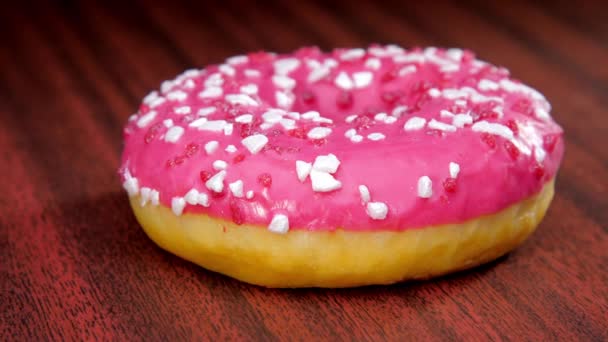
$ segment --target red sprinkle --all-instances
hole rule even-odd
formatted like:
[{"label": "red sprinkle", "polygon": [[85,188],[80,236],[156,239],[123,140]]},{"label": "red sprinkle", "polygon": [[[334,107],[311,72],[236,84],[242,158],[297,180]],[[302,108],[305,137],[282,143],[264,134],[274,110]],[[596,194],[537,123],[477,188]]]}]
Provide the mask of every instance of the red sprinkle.
[{"label": "red sprinkle", "polygon": [[337,105],[339,109],[345,110],[351,108],[353,104],[353,97],[352,93],[344,91],[338,95],[338,96],[336,100],[336,105]]},{"label": "red sprinkle", "polygon": [[496,146],[496,141],[495,136],[488,133],[483,133],[481,134],[481,138],[490,148],[494,149]]},{"label": "red sprinkle", "polygon": [[516,137],[518,134],[518,128],[517,124],[514,119],[509,119],[506,124]]},{"label": "red sprinkle", "polygon": [[238,200],[234,198],[231,198],[229,205],[233,221],[238,225],[240,225],[244,222],[245,214]]},{"label": "red sprinkle", "polygon": [[504,142],[504,146],[510,156],[513,160],[517,160],[520,154],[520,150],[510,141],[509,142],[508,140]]},{"label": "red sprinkle", "polygon": [[185,155],[186,157],[190,157],[194,155],[200,148],[201,147],[197,144],[195,143],[191,143],[187,145],[185,149]]},{"label": "red sprinkle", "polygon": [[532,169],[534,176],[539,180],[544,177],[545,171],[542,165],[538,164],[535,164]]},{"label": "red sprinkle", "polygon": [[301,93],[300,98],[303,104],[310,105],[314,104],[316,102],[316,98],[314,94],[314,93],[309,90],[306,90]]},{"label": "red sprinkle", "polygon": [[208,180],[212,177],[212,173],[206,170],[202,170],[200,173],[200,180],[201,178],[202,182],[206,182]]},{"label": "red sprinkle", "polygon": [[259,183],[263,185],[265,187],[270,187],[272,183],[272,178],[270,174],[268,173],[263,173],[259,175],[257,179]]},{"label": "red sprinkle", "polygon": [[305,129],[300,127],[288,131],[288,135],[293,137],[301,139],[305,139],[307,137],[307,133]]},{"label": "red sprinkle", "polygon": [[395,68],[394,68],[382,75],[381,80],[381,81],[385,83],[388,82],[395,80],[398,76],[398,70]]},{"label": "red sprinkle", "polygon": [[401,94],[399,92],[395,91],[386,91],[381,94],[381,98],[383,102],[389,105],[393,105],[401,96]]},{"label": "red sprinkle", "polygon": [[543,138],[543,145],[546,151],[550,153],[553,152],[557,142],[558,135],[554,134],[548,134],[550,135],[545,135]]},{"label": "red sprinkle", "polygon": [[529,116],[533,116],[533,108],[532,104],[530,100],[526,98],[522,98],[513,104],[511,107],[512,110]]},{"label": "red sprinkle", "polygon": [[457,185],[456,180],[457,179],[449,177],[451,178],[446,178],[443,183],[443,186],[446,192],[450,193],[454,193],[457,189]]},{"label": "red sprinkle", "polygon": [[159,131],[163,126],[162,122],[158,122],[150,127],[146,133],[144,137],[144,140],[146,144],[150,143],[151,141],[155,139]]},{"label": "red sprinkle", "polygon": [[233,163],[236,164],[241,162],[245,159],[245,155],[241,153],[241,154],[236,155],[233,159]]},{"label": "red sprinkle", "polygon": [[150,109],[151,108],[147,105],[142,103],[139,109],[139,113],[142,114],[143,114],[147,113]]},{"label": "red sprinkle", "polygon": [[319,139],[313,139],[312,138],[311,143],[316,146],[321,146],[326,144],[327,143],[327,139],[323,138]]}]

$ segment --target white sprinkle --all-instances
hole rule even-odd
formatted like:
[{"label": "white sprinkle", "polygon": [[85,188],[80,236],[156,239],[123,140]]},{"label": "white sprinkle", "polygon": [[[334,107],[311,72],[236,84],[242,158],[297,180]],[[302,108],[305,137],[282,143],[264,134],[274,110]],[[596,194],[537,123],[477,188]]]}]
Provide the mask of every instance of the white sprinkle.
[{"label": "white sprinkle", "polygon": [[248,62],[248,57],[243,55],[238,55],[236,56],[230,57],[226,59],[226,63],[233,65],[243,64]]},{"label": "white sprinkle", "polygon": [[485,79],[483,79],[479,81],[478,86],[479,90],[486,91],[495,91],[499,89],[499,84],[493,81]]},{"label": "white sprinkle", "polygon": [[536,160],[539,164],[543,162],[546,156],[546,152],[545,151],[542,147],[536,146],[534,148],[534,152],[535,158]]},{"label": "white sprinkle", "polygon": [[136,124],[137,124],[137,126],[141,128],[145,127],[152,122],[155,118],[157,114],[157,112],[155,111],[149,111],[149,112],[139,118]]},{"label": "white sprinkle", "polygon": [[326,127],[316,127],[312,129],[307,133],[308,138],[313,139],[321,139],[326,137],[330,134],[332,130],[330,128]]},{"label": "white sprinkle", "polygon": [[154,108],[157,107],[166,102],[166,99],[162,97],[158,97],[150,102],[149,105],[150,108]]},{"label": "white sprinkle", "polygon": [[244,94],[227,94],[225,98],[229,103],[234,104],[238,104],[248,106],[258,106],[258,102],[256,101],[248,95]]},{"label": "white sprinkle", "polygon": [[326,172],[323,172],[312,169],[310,172],[310,175],[312,186],[313,191],[318,192],[329,192],[341,188],[342,185],[340,181],[336,180],[332,175]]},{"label": "white sprinkle", "polygon": [[360,58],[364,56],[365,54],[365,50],[360,48],[354,48],[356,49],[351,49],[345,52],[344,52],[340,55],[340,59],[344,61],[347,61]]},{"label": "white sprinkle", "polygon": [[368,188],[364,185],[359,185],[358,188],[362,202],[365,203],[369,202],[371,199],[370,193]]},{"label": "white sprinkle", "polygon": [[399,70],[398,74],[401,78],[402,77],[406,75],[414,73],[417,71],[417,67],[414,65],[407,65],[409,66],[405,66]]},{"label": "white sprinkle", "polygon": [[248,190],[250,191],[247,191],[246,196],[247,199],[252,199],[254,195],[254,192],[252,190]]},{"label": "white sprinkle", "polygon": [[190,123],[190,126],[196,127],[200,130],[209,131],[218,133],[223,131],[227,123],[225,120],[209,120],[200,124],[201,125],[194,125],[196,122],[202,119],[206,119],[207,118],[202,118]]},{"label": "white sprinkle", "polygon": [[295,100],[295,96],[292,93],[283,91],[276,91],[275,94],[275,99],[278,106],[285,109],[289,109],[293,104]]},{"label": "white sprinkle", "polygon": [[428,90],[428,93],[431,97],[436,98],[442,95],[441,91],[436,88],[432,88]]},{"label": "white sprinkle", "polygon": [[209,202],[209,198],[207,194],[203,193],[198,193],[197,200],[197,204],[198,204],[205,207],[209,207],[210,203]]},{"label": "white sprinkle", "polygon": [[227,75],[232,77],[235,76],[236,72],[234,68],[232,66],[225,64],[223,64],[218,67],[218,69],[219,71]]},{"label": "white sprinkle", "polygon": [[324,123],[332,124],[333,122],[333,120],[328,118],[322,117],[317,117],[312,119],[313,122]]},{"label": "white sprinkle", "polygon": [[207,116],[213,113],[217,110],[216,107],[212,106],[210,107],[205,107],[201,108],[197,111],[197,115],[200,116]]},{"label": "white sprinkle", "polygon": [[306,112],[301,114],[301,118],[303,119],[307,119],[308,120],[320,117],[320,113],[317,111],[308,111]]},{"label": "white sprinkle", "polygon": [[323,63],[325,67],[332,68],[338,66],[338,62],[335,59],[331,58],[326,58]]},{"label": "white sprinkle", "polygon": [[171,204],[172,210],[175,215],[180,216],[183,212],[186,202],[183,197],[173,197],[172,200]]},{"label": "white sprinkle", "polygon": [[152,101],[158,98],[159,98],[158,92],[156,91],[152,91],[144,97],[143,102],[144,103],[149,105]]},{"label": "white sprinkle", "polygon": [[451,48],[446,51],[446,55],[450,58],[455,61],[460,62],[464,53],[463,54],[463,50],[456,48]]},{"label": "white sprinkle", "polygon": [[549,113],[545,110],[539,107],[538,106],[535,110],[535,113],[536,117],[542,120],[549,120],[551,117]]},{"label": "white sprinkle", "polygon": [[253,154],[256,154],[261,151],[262,148],[268,143],[268,139],[265,135],[259,134],[255,134],[242,139],[241,143]]},{"label": "white sprinkle", "polygon": [[228,166],[226,162],[222,160],[215,160],[212,165],[214,169],[218,171],[225,170],[227,167]]},{"label": "white sprinkle", "polygon": [[391,113],[392,116],[398,118],[404,113],[407,111],[408,107],[406,106],[396,106]]},{"label": "white sprinkle", "polygon": [[384,134],[375,132],[374,133],[368,134],[367,137],[369,140],[376,141],[382,140],[386,138],[386,137]]},{"label": "white sprinkle", "polygon": [[232,145],[228,145],[225,149],[225,150],[227,153],[231,153],[231,154],[237,151],[237,150],[236,146]]},{"label": "white sprinkle", "polygon": [[243,197],[243,181],[241,180],[237,180],[237,181],[230,183],[229,184],[229,188],[234,197],[240,198]]},{"label": "white sprinkle", "polygon": [[132,178],[129,174],[125,174],[126,178],[124,182],[123,183],[123,187],[127,192],[129,196],[136,196],[139,191],[139,187],[137,178],[133,177]]},{"label": "white sprinkle", "polygon": [[357,134],[357,133],[356,129],[352,128],[350,129],[349,129],[345,132],[345,136],[346,138],[350,138]]},{"label": "white sprinkle", "polygon": [[387,113],[381,112],[382,113],[378,113],[374,116],[374,120],[379,121],[384,121],[387,117],[388,116]]},{"label": "white sprinkle", "polygon": [[261,75],[260,71],[253,69],[246,69],[244,72],[245,76],[249,77],[254,78],[260,77]]},{"label": "white sprinkle", "polygon": [[296,123],[295,121],[291,119],[284,118],[279,121],[279,122],[283,128],[287,129],[285,130],[290,130],[295,128],[296,127]]},{"label": "white sprinkle", "polygon": [[372,69],[377,70],[380,68],[381,68],[381,61],[377,58],[369,58],[365,63],[365,67]]},{"label": "white sprinkle", "polygon": [[201,126],[209,120],[205,117],[203,117],[198,119],[197,119],[189,123],[189,127],[197,127],[197,128]]},{"label": "white sprinkle", "polygon": [[296,84],[295,80],[287,76],[277,74],[272,77],[273,84],[278,88],[290,90],[294,88]]},{"label": "white sprinkle", "polygon": [[322,172],[332,173],[332,174],[336,172],[340,164],[340,162],[335,155],[330,153],[331,154],[317,156],[312,166],[312,169]]},{"label": "white sprinkle", "polygon": [[235,118],[235,122],[240,123],[251,123],[253,120],[253,115],[251,114],[244,114]]},{"label": "white sprinkle", "polygon": [[392,116],[387,116],[389,117],[385,118],[384,123],[387,124],[392,124],[396,122],[397,120],[397,118]]},{"label": "white sprinkle", "polygon": [[466,106],[467,102],[465,99],[458,99],[454,101],[455,104],[462,107]]},{"label": "white sprinkle", "polygon": [[191,107],[189,106],[182,106],[174,108],[174,113],[182,115],[187,114],[189,114],[191,111]]},{"label": "white sprinkle", "polygon": [[443,109],[441,110],[440,111],[440,117],[443,118],[447,118],[449,119],[454,117],[455,115],[455,114],[447,110]]},{"label": "white sprinkle", "polygon": [[159,205],[160,201],[159,191],[152,189],[150,193],[150,202],[151,204],[156,206]]},{"label": "white sprinkle", "polygon": [[377,220],[382,220],[386,218],[388,212],[388,208],[386,204],[382,202],[369,202],[366,207],[366,211],[369,217],[370,216],[372,219]]},{"label": "white sprinkle", "polygon": [[296,163],[296,170],[297,176],[300,181],[300,182],[304,182],[305,180],[308,176],[309,175],[312,168],[312,164],[310,163],[299,160],[297,160]]},{"label": "white sprinkle", "polygon": [[288,112],[287,115],[289,118],[296,120],[300,120],[300,113],[296,112]]},{"label": "white sprinkle", "polygon": [[206,88],[197,95],[201,98],[215,98],[220,97],[223,93],[223,92],[222,88],[218,87],[210,87]]},{"label": "white sprinkle", "polygon": [[350,123],[352,123],[357,117],[357,115],[353,114],[354,115],[350,115],[345,118],[345,122]]},{"label": "white sprinkle", "polygon": [[188,94],[182,91],[178,90],[179,91],[174,91],[167,94],[167,99],[175,101],[182,101],[186,99]]},{"label": "white sprinkle", "polygon": [[286,75],[293,71],[299,67],[301,63],[299,59],[293,58],[286,58],[284,59],[278,60],[274,62],[274,69],[276,74],[285,75]]},{"label": "white sprinkle", "polygon": [[231,135],[232,135],[234,129],[234,125],[231,123],[227,123],[224,127],[223,132],[224,130],[224,135],[230,136]]},{"label": "white sprinkle", "polygon": [[274,126],[274,124],[266,122],[259,125],[260,129],[264,130],[268,130],[269,129],[273,126]]},{"label": "white sprinkle", "polygon": [[362,141],[363,140],[363,136],[357,134],[355,135],[350,138],[351,142],[356,143],[358,143]]},{"label": "white sprinkle", "polygon": [[144,207],[149,200],[151,191],[151,189],[147,187],[142,187],[140,190],[140,206],[143,207]]},{"label": "white sprinkle", "polygon": [[440,70],[441,72],[448,73],[456,72],[460,70],[460,68],[459,64],[450,63],[452,64],[447,64],[441,65]]},{"label": "white sprinkle", "polygon": [[185,81],[183,87],[187,89],[192,89],[196,87],[196,86],[195,82],[191,79],[189,79]]},{"label": "white sprinkle", "polygon": [[255,84],[249,84],[240,87],[240,92],[247,95],[254,95],[258,93],[258,86]]},{"label": "white sprinkle", "polygon": [[204,147],[207,154],[211,154],[215,152],[218,149],[219,145],[218,141],[210,141],[206,143]]},{"label": "white sprinkle", "polygon": [[426,123],[426,119],[419,117],[413,116],[415,117],[412,117],[405,123],[404,128],[405,131],[409,131],[418,130],[422,129],[425,125]]},{"label": "white sprinkle", "polygon": [[195,205],[198,204],[198,199],[199,193],[197,189],[192,188],[192,189],[188,191],[184,197],[185,202],[191,205]]},{"label": "white sprinkle", "polygon": [[460,171],[460,165],[454,162],[450,162],[449,165],[449,173],[451,178],[457,178],[458,175]]},{"label": "white sprinkle", "polygon": [[274,233],[282,234],[286,234],[289,230],[289,221],[287,216],[282,214],[276,214],[272,219],[269,225],[268,226],[268,230]]},{"label": "white sprinkle", "polygon": [[356,88],[362,88],[366,87],[370,85],[373,79],[373,74],[370,72],[367,71],[363,72],[356,72],[353,74],[353,78],[354,84]]},{"label": "white sprinkle", "polygon": [[353,82],[346,72],[342,71],[341,71],[336,78],[334,82],[336,86],[345,90],[349,90],[353,88],[354,85]]},{"label": "white sprinkle", "polygon": [[448,88],[449,89],[444,89],[442,92],[444,98],[448,99],[453,100],[460,98],[467,98],[469,95],[469,93],[460,89]]},{"label": "white sprinkle", "polygon": [[430,198],[432,195],[432,183],[431,179],[427,176],[423,176],[419,178],[417,186],[418,196],[422,198]]},{"label": "white sprinkle", "polygon": [[456,114],[453,119],[452,124],[457,127],[461,128],[465,126],[466,125],[472,124],[473,120],[473,118],[468,114]]},{"label": "white sprinkle", "polygon": [[262,116],[263,120],[268,123],[273,124],[280,122],[283,117],[282,112],[274,110],[270,110],[262,114]]},{"label": "white sprinkle", "polygon": [[427,124],[429,128],[447,132],[454,132],[456,131],[456,127],[433,119]]},{"label": "white sprinkle", "polygon": [[128,122],[131,122],[137,119],[137,114],[133,114],[128,117]]},{"label": "white sprinkle", "polygon": [[172,127],[174,124],[172,119],[167,119],[163,121],[163,125],[168,128]]},{"label": "white sprinkle", "polygon": [[225,178],[226,174],[226,170],[221,170],[221,171],[217,173],[208,180],[206,181],[205,185],[208,189],[217,193],[223,192],[222,191],[224,187],[224,186],[223,182]]},{"label": "white sprinkle", "polygon": [[330,74],[330,68],[325,66],[320,66],[320,67],[313,69],[310,73],[307,79],[309,83],[314,83],[326,77]]},{"label": "white sprinkle", "polygon": [[180,139],[184,132],[184,128],[180,126],[174,126],[170,128],[169,128],[165,135],[165,139],[164,139],[166,142],[175,143]]},{"label": "white sprinkle", "polygon": [[204,84],[206,88],[216,87],[220,87],[222,86],[224,82],[222,74],[218,73],[216,73],[209,75],[209,77],[205,80]]},{"label": "white sprinkle", "polygon": [[513,139],[513,132],[508,127],[501,124],[488,122],[488,121],[483,120],[475,123],[471,128],[474,132],[483,132],[500,136],[508,140]]}]

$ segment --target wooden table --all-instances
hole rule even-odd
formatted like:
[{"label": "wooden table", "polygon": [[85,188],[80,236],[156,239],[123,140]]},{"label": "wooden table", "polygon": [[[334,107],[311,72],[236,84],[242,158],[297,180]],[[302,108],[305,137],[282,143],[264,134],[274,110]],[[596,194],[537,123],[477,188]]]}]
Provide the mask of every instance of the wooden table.
[{"label": "wooden table", "polygon": [[[293,0],[254,6],[230,1],[204,5],[151,4],[124,2],[101,6],[65,1],[55,4],[4,4],[0,12],[1,45],[0,52],[0,259],[0,340],[231,340],[561,340],[608,341],[608,20],[606,3],[563,1],[527,4],[517,1],[501,5],[474,0],[458,4],[403,5],[398,2],[382,5],[354,1],[324,5]],[[162,81],[187,68],[221,61],[227,56],[258,49],[288,51],[302,45],[339,46],[364,46],[371,42],[393,42],[406,46],[420,45],[463,46],[476,50],[481,58],[509,67],[514,75],[544,92],[554,106],[553,116],[566,130],[567,150],[557,182],[557,195],[540,229],[520,249],[489,265],[433,281],[339,290],[272,290],[251,286],[202,269],[160,250],[146,237],[135,221],[117,175],[122,136],[121,128],[144,95]]]}]

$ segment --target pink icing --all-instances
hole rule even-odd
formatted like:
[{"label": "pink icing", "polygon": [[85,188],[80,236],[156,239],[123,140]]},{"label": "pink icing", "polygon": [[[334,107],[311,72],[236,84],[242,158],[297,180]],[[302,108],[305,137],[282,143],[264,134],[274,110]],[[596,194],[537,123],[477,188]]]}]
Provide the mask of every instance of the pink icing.
[{"label": "pink icing", "polygon": [[[406,229],[446,223],[455,223],[500,210],[538,192],[556,173],[563,154],[562,129],[549,117],[550,105],[539,92],[510,78],[507,70],[475,59],[471,52],[454,49],[447,50],[431,48],[406,50],[393,46],[373,46],[368,49],[339,49],[326,55],[315,48],[303,48],[288,56],[260,52],[230,59],[224,64],[186,72],[174,80],[163,83],[160,93],[149,95],[125,128],[125,143],[120,173],[132,196],[145,187],[159,192],[160,205],[171,208],[173,199],[181,199],[193,188],[209,197],[209,206],[186,204],[183,213],[203,213],[241,223],[268,225],[275,214],[288,216],[290,229],[331,230],[341,227],[348,230]],[[316,157],[332,153],[339,159],[340,165],[333,175],[341,184],[340,188],[327,192],[313,192],[310,176],[300,182],[296,172],[296,160],[312,163]],[[314,110],[334,122],[314,122],[309,119],[294,120],[295,129],[287,129],[280,123],[263,125],[262,113],[280,106],[275,95],[278,89],[271,79],[279,72],[289,77],[276,83],[293,89],[284,92],[295,101],[290,105],[283,104],[286,112],[303,113]],[[199,109],[215,106],[217,110],[206,117],[210,120],[225,120],[233,125],[233,133],[203,131],[188,125],[199,118]],[[217,159],[227,162],[223,191],[219,194],[207,188],[203,180],[217,173],[212,165]],[[372,219],[357,188],[365,184],[371,195],[371,201],[384,203],[388,210],[384,219]],[[450,114],[470,114],[473,122],[445,131],[428,127],[431,119],[451,125],[454,119]],[[255,155],[240,142],[252,133],[268,136],[268,143]],[[225,95],[247,92],[257,106],[230,104]],[[428,198],[419,197],[418,180],[427,175],[432,182],[432,195]],[[168,119],[185,130],[174,142],[166,142]],[[222,96],[202,99],[198,94],[213,87],[216,79],[221,77]],[[484,120],[497,125],[503,133],[474,131],[473,124]],[[322,140],[305,137],[313,127],[330,127],[332,132]],[[227,184],[242,180],[244,194],[253,190],[253,198],[236,197]],[[415,116],[427,119],[423,129],[406,131],[403,124]],[[235,117],[251,113],[254,121],[250,124],[235,123]],[[209,155],[203,147],[208,141],[217,141],[220,147]],[[344,134],[353,127],[363,141],[354,142]],[[456,179],[450,177],[449,165],[452,161],[461,167]],[[371,72],[372,79],[369,85],[361,73],[357,84],[353,75],[358,72]],[[374,141],[366,138],[370,133],[381,133],[385,139]],[[241,86],[257,84],[258,94],[252,94],[252,87]],[[233,144],[238,151],[230,153],[224,149]],[[357,114],[353,121],[346,122],[346,116]],[[325,76],[316,81],[310,74]],[[285,59],[294,59],[291,69]]]}]

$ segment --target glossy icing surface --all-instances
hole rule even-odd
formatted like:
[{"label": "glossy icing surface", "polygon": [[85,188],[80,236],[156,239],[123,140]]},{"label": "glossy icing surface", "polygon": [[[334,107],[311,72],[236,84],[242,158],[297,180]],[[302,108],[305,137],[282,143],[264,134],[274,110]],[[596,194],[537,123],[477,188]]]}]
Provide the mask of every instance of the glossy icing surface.
[{"label": "glossy icing surface", "polygon": [[131,117],[125,129],[125,145],[120,172],[125,189],[132,195],[140,195],[143,205],[163,205],[173,209],[175,214],[198,213],[266,226],[279,234],[290,229],[331,230],[340,227],[348,230],[405,229],[445,223],[456,223],[484,214],[494,213],[539,191],[556,173],[563,154],[562,129],[549,117],[550,105],[539,92],[509,77],[508,71],[478,60],[468,51],[432,48],[405,50],[395,46],[373,46],[367,49],[338,49],[328,54],[310,47],[285,55],[258,53],[230,58],[223,64],[185,72],[145,98],[138,112]]}]

